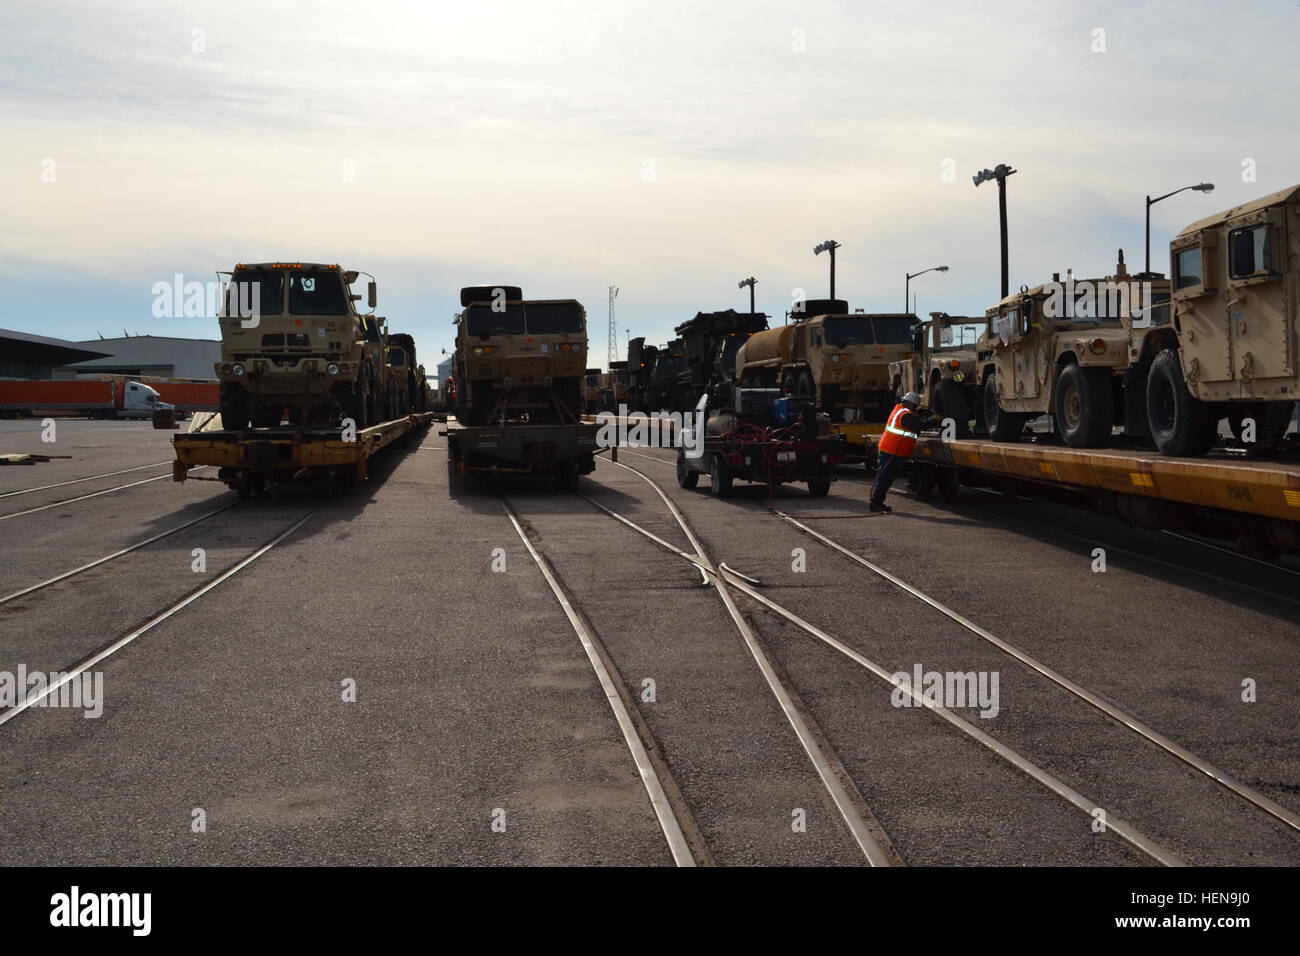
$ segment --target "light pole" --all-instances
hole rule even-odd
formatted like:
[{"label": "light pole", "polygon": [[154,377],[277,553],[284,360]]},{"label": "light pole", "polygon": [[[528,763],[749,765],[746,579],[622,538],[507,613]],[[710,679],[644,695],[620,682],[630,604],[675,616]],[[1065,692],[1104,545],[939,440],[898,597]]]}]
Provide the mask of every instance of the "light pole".
[{"label": "light pole", "polygon": [[985,169],[973,176],[973,182],[976,187],[986,181],[997,179],[999,190],[999,207],[1001,250],[1001,298],[1005,298],[1009,293],[1008,268],[1008,247],[1006,201],[1005,187],[1007,177],[1017,171],[1004,164],[1000,164],[993,169]]},{"label": "light pole", "polygon": [[835,250],[839,248],[841,244],[833,240],[827,240],[814,247],[814,254],[819,254],[827,250],[830,254],[830,298],[835,299]]},{"label": "light pole", "polygon": [[750,314],[755,315],[755,291],[754,287],[756,283],[756,279],[752,276],[743,280],[738,283],[738,288],[743,288],[748,286],[750,291]]},{"label": "light pole", "polygon": [[905,312],[908,310],[910,279],[917,277],[931,271],[946,272],[950,270],[946,264],[941,266],[934,267],[915,273],[910,273],[906,274],[905,289]]},{"label": "light pole", "polygon": [[1160,201],[1185,190],[1201,191],[1207,193],[1213,191],[1214,187],[1213,183],[1201,183],[1196,185],[1186,186],[1153,199],[1150,195],[1146,196],[1145,259],[1145,272],[1150,274],[1150,207]]}]

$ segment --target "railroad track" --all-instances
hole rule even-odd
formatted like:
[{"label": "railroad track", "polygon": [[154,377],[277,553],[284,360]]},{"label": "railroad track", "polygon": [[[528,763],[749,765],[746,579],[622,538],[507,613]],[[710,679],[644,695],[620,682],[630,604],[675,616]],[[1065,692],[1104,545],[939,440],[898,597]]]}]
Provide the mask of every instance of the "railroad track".
[{"label": "railroad track", "polygon": [[[41,512],[51,509],[92,499],[116,492],[162,480],[172,478],[171,471],[165,474],[131,482],[88,494],[49,503],[36,507],[0,515],[0,521]],[[69,482],[8,493],[12,495],[45,490],[63,485],[91,479],[87,478]],[[198,470],[209,466],[197,466],[194,470]],[[94,477],[109,477],[108,475]],[[128,469],[132,471],[139,469]],[[126,472],[114,473],[121,474]]]},{"label": "railroad track", "polygon": [[[738,608],[720,565],[715,565],[683,515],[667,498],[663,500],[690,544],[690,554],[647,532],[653,540],[689,560],[702,574],[704,582],[713,586],[735,629],[745,645],[865,862],[873,866],[901,865],[902,860],[839,759],[805,711],[791,685],[774,667],[772,658]],[[508,498],[501,498],[512,525],[542,573],[582,643],[613,710],[675,860],[680,867],[713,862],[688,805],[662,758],[651,759],[659,750],[645,722],[635,717],[635,703],[626,692],[628,685],[598,637],[569,597],[547,559],[535,549]],[[745,580],[744,576],[732,571],[734,577]]]},{"label": "railroad track", "polygon": [[[832,635],[809,622],[792,610],[765,596],[754,586],[754,582],[723,563],[713,568],[622,514],[587,496],[581,495],[591,504],[617,521],[699,567],[720,587],[731,587],[806,633],[836,650],[870,673],[892,686],[892,672],[863,656]],[[979,729],[952,711],[927,701],[916,689],[910,689],[915,706],[923,706],[940,719],[1034,780],[1050,792],[1091,818],[1102,807],[1034,763]],[[1180,866],[1184,863],[1178,856],[1146,836],[1129,823],[1107,812],[1106,828],[1151,860],[1165,866]],[[654,479],[632,466],[610,462],[633,473],[645,481],[677,516],[680,512]],[[695,537],[682,516],[682,530],[691,538]]]},{"label": "railroad track", "polygon": [[[53,672],[60,674],[60,679],[47,685],[41,692],[26,697],[18,703],[0,710],[0,726],[5,725],[87,671],[121,651],[146,633],[195,602],[254,563],[289,537],[321,511],[323,505],[312,509],[213,578],[174,601],[128,632],[101,644],[71,663]],[[53,577],[22,589],[0,599],[0,606],[55,584],[66,581],[93,568],[98,567],[243,504],[238,501],[195,518],[155,536]]]},{"label": "railroad track", "polygon": [[[1292,834],[1300,833],[1300,816],[1205,760],[1133,716],[1029,655],[1022,649],[1001,638],[825,534],[786,513],[774,509],[773,514],[792,527],[956,623],[1037,676],[1045,679],[1058,689],[1098,711],[1111,723],[1123,728],[1212,781],[1236,797],[1287,827]],[[748,582],[735,579],[724,567],[721,571],[730,585],[792,624],[888,681],[890,675],[826,632],[761,594]],[[1016,756],[1000,753],[996,741],[975,738],[1055,793],[1090,813],[1097,807],[1077,794],[1067,795],[1068,786],[1039,777]],[[689,556],[622,515],[588,498],[595,507],[689,560]],[[620,462],[615,464],[642,477],[662,499],[668,500],[659,484],[644,472]],[[971,725],[956,715],[941,713],[942,708],[928,708],[960,730]],[[629,453],[671,468],[674,462],[652,455]],[[1133,845],[1147,852],[1136,840],[1129,840]],[[1158,849],[1175,862],[1173,855]]]}]

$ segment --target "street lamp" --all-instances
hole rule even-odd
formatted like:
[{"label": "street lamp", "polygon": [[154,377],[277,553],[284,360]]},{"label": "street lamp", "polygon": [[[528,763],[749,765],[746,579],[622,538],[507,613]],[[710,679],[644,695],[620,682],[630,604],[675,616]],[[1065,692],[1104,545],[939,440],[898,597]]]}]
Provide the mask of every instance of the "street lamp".
[{"label": "street lamp", "polygon": [[841,244],[833,240],[827,240],[814,247],[814,255],[819,254],[827,250],[830,254],[830,299],[835,299],[835,250],[839,248]]},{"label": "street lamp", "polygon": [[1186,186],[1153,199],[1150,195],[1146,196],[1145,261],[1145,272],[1150,274],[1150,207],[1160,201],[1185,190],[1201,191],[1207,193],[1213,191],[1214,187],[1213,183],[1201,183],[1196,185]]},{"label": "street lamp", "polygon": [[931,271],[947,272],[950,268],[946,265],[934,267],[918,272],[906,274],[905,291],[905,312],[907,311],[909,298],[908,293],[910,286],[910,279],[924,274]]},{"label": "street lamp", "polygon": [[1001,250],[1001,299],[1009,295],[1007,222],[1005,186],[1007,177],[1017,171],[1004,164],[1000,164],[993,169],[985,169],[973,176],[973,182],[976,187],[987,181],[996,179],[999,189],[999,207]]},{"label": "street lamp", "polygon": [[750,315],[755,314],[755,292],[754,287],[756,283],[756,279],[752,276],[743,280],[738,283],[738,288],[743,288],[748,286],[750,291]]}]

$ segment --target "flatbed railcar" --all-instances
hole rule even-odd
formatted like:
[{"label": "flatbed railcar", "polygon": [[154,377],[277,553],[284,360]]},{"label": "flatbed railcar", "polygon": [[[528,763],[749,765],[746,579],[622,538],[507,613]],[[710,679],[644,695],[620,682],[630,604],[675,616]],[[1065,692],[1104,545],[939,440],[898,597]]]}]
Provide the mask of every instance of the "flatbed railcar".
[{"label": "flatbed railcar", "polygon": [[1283,553],[1300,553],[1300,461],[1294,459],[1268,460],[1221,452],[1217,457],[1170,458],[1154,450],[1112,449],[1079,449],[1059,446],[995,442],[977,439],[948,441],[923,435],[916,443],[908,483],[923,496],[937,493],[952,502],[960,485],[989,488],[1029,497],[1050,497],[1094,508],[1148,529],[1186,531],[1234,541],[1245,554],[1271,560]]},{"label": "flatbed railcar", "polygon": [[[369,461],[377,452],[417,430],[428,426],[433,421],[432,413],[416,413],[356,431],[354,437],[337,428],[270,427],[239,430],[220,429],[220,416],[197,417],[190,432],[172,437],[177,458],[173,463],[173,480],[220,480],[246,499],[270,482],[285,483],[324,475],[334,493],[353,483],[367,479]],[[189,471],[199,465],[218,468],[217,478],[189,475]]]},{"label": "flatbed railcar", "polygon": [[581,421],[572,424],[530,423],[511,422],[495,426],[465,426],[454,418],[448,418],[446,430],[439,433],[448,439],[448,469],[453,480],[479,474],[497,481],[503,474],[540,479],[553,486],[575,491],[580,476],[594,472],[599,426]]}]

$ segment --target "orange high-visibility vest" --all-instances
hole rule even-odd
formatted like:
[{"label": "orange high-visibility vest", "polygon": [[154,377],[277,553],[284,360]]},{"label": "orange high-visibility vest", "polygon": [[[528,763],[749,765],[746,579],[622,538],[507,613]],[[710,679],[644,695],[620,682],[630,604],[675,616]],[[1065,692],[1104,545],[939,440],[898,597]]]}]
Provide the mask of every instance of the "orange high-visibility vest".
[{"label": "orange high-visibility vest", "polygon": [[892,411],[887,422],[885,429],[878,442],[878,451],[906,458],[910,458],[913,452],[917,433],[903,429],[900,424],[902,416],[912,411],[900,402]]}]

